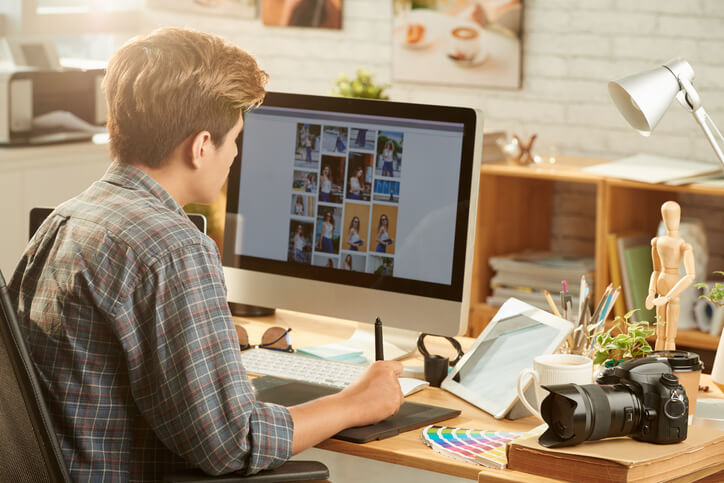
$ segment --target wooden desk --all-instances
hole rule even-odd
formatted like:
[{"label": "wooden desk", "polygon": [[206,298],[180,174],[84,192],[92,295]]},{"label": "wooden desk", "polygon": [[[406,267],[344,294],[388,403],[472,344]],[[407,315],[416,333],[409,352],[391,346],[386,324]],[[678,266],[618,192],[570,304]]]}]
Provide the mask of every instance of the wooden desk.
[{"label": "wooden desk", "polygon": [[[421,441],[419,430],[413,430],[384,440],[358,444],[332,439],[319,443],[318,448],[431,471],[479,481],[512,482],[550,482],[554,480],[509,470],[499,470],[461,462],[434,452]],[[306,315],[278,310],[275,316],[256,318],[235,318],[235,323],[244,327],[249,334],[250,342],[257,344],[266,329],[274,325],[293,329],[290,334],[292,345],[298,347],[322,344],[342,340],[351,336],[355,328],[354,324],[336,319]],[[439,388],[428,388],[405,398],[410,401],[438,405],[462,410],[461,416],[440,423],[451,426],[506,431],[526,431],[538,425],[538,420],[532,416],[514,421],[499,420],[452,394]],[[453,355],[452,349],[438,338],[428,338],[425,343],[432,352]],[[700,393],[700,397],[724,397],[717,387],[710,383],[707,375],[701,382],[710,386],[709,393]],[[467,337],[457,338],[466,351],[475,340]],[[406,365],[421,365],[423,359],[419,356],[402,361]]]}]

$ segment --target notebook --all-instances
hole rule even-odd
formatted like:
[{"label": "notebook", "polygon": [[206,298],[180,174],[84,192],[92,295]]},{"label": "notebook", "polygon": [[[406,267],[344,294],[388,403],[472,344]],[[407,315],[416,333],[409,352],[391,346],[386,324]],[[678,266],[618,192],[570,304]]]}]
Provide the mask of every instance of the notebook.
[{"label": "notebook", "polygon": [[[403,432],[415,429],[458,416],[461,412],[460,410],[409,402],[404,402],[397,414],[378,423],[360,427],[348,428],[336,434],[333,438],[357,443],[361,443],[388,438]],[[340,390],[329,387],[302,382],[283,379],[272,376],[263,376],[252,380],[258,400],[282,405],[288,407],[304,403],[314,399],[335,393]]]}]

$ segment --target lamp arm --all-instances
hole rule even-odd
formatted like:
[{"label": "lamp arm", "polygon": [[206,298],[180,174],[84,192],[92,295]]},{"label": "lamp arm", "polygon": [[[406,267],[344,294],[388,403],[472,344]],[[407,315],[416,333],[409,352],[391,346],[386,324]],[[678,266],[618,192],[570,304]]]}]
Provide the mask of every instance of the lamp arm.
[{"label": "lamp arm", "polygon": [[[724,138],[719,130],[702,106],[701,99],[698,93],[695,89],[690,78],[684,75],[677,75],[677,79],[681,88],[676,97],[680,104],[692,114],[704,132],[710,145],[711,145],[724,169],[724,154],[715,137],[714,132],[718,135],[719,141],[724,141]],[[690,75],[693,76],[693,70]]]},{"label": "lamp arm", "polygon": [[718,136],[720,141],[724,141],[724,138],[713,121],[702,107],[700,107],[693,111],[692,114],[704,132],[712,148],[715,152],[724,170],[724,154],[714,135],[714,131]]}]

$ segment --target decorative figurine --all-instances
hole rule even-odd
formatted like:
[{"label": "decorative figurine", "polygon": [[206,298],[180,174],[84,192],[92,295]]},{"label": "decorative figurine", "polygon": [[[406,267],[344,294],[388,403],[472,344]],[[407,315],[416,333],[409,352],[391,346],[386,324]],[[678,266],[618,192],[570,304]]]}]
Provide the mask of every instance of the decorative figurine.
[{"label": "decorative figurine", "polygon": [[[695,276],[695,264],[692,246],[678,236],[681,210],[679,204],[673,201],[667,201],[661,205],[662,218],[667,232],[664,236],[655,237],[651,240],[652,250],[653,272],[650,279],[649,294],[645,302],[646,309],[651,309],[656,306],[657,321],[655,350],[675,350],[675,341],[680,310],[680,294],[693,283]],[[683,260],[686,275],[681,277],[678,270]]]}]

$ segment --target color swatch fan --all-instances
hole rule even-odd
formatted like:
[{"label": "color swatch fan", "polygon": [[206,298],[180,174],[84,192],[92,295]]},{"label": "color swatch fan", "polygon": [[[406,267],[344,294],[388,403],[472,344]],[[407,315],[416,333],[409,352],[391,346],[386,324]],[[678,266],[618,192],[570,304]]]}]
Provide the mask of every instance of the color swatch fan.
[{"label": "color swatch fan", "polygon": [[545,430],[545,424],[523,433],[478,430],[432,425],[424,428],[421,433],[422,440],[434,450],[442,454],[465,462],[482,465],[493,468],[502,469],[507,466],[506,445],[515,440],[540,435]]}]

